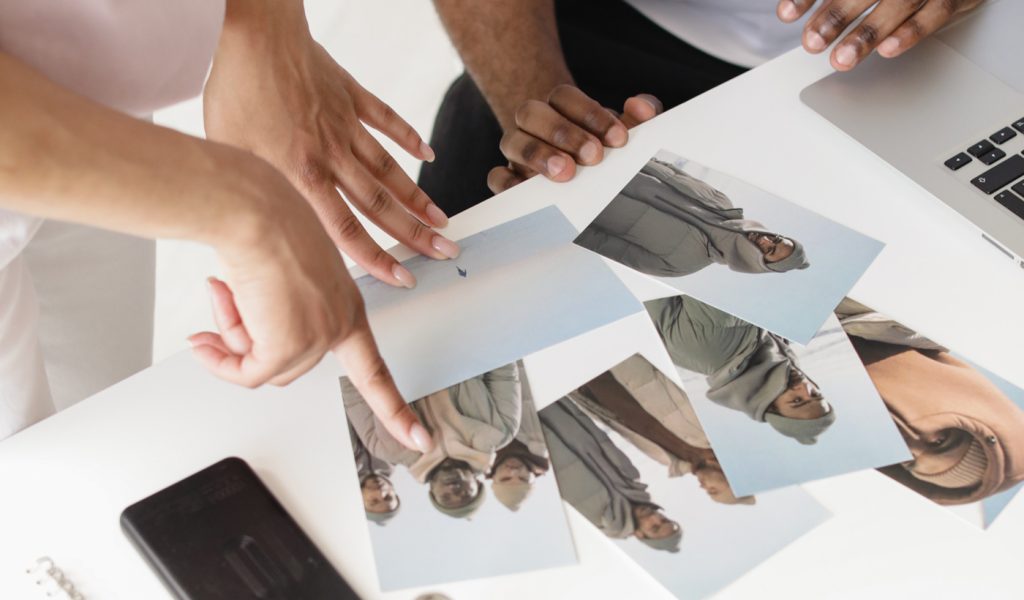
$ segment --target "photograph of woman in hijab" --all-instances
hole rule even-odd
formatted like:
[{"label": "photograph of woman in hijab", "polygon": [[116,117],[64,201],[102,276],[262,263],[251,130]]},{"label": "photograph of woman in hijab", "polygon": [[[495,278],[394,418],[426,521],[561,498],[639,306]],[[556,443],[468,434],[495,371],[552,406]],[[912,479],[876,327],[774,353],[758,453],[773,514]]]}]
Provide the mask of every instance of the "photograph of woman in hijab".
[{"label": "photograph of woman in hijab", "polygon": [[541,411],[540,419],[549,443],[552,464],[563,499],[636,562],[679,598],[707,597],[828,518],[827,512],[802,489],[790,488],[757,497],[734,498],[723,476],[704,480],[699,473],[715,458],[681,390],[638,353]]},{"label": "photograph of woman in hijab", "polygon": [[[883,473],[929,499],[944,505],[979,504],[985,526],[992,522],[1011,496],[1018,492],[1024,479],[1024,390],[962,359],[945,348],[894,320],[849,298],[837,308],[836,314],[911,451],[913,459],[879,469]],[[983,502],[998,495],[1005,495],[1002,500],[982,507]]]},{"label": "photograph of woman in hijab", "polygon": [[[649,315],[692,400],[694,408],[715,447],[721,466],[737,494],[744,495],[888,463],[894,457],[908,457],[908,452],[850,344],[834,318],[808,346],[802,346],[686,295],[645,302]],[[874,441],[865,448],[864,439]]]},{"label": "photograph of woman in hijab", "polygon": [[[410,405],[434,440],[434,447],[425,454],[402,446],[385,428],[347,377],[341,380],[343,402],[348,419],[360,489],[370,529],[382,589],[395,589],[575,563],[575,556],[554,481],[543,476],[548,466],[548,453],[522,364],[511,363],[434,393]],[[487,479],[497,502],[489,501]],[[507,543],[493,544],[497,538]]]},{"label": "photograph of woman in hijab", "polygon": [[[574,241],[578,245],[635,270],[657,278],[683,292],[720,307],[744,319],[801,342],[808,342],[836,305],[875,257],[882,245],[840,225],[744,183],[663,151],[648,161]],[[773,299],[771,310],[763,306],[765,296]]]}]

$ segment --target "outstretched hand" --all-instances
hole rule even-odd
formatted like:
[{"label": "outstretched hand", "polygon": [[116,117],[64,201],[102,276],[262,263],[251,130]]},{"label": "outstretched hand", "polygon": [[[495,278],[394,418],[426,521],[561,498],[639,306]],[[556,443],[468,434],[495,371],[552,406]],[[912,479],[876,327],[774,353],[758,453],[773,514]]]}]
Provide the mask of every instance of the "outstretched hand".
[{"label": "outstretched hand", "polygon": [[[896,57],[913,47],[922,39],[934,33],[955,17],[978,6],[982,0],[822,0],[818,8],[804,26],[803,47],[810,53],[820,53],[836,40],[847,27],[874,7],[860,23],[837,43],[830,56],[830,61],[834,69],[845,71],[853,68],[874,50],[887,59]],[[785,22],[795,22],[819,1],[816,0],[781,0],[777,7],[778,17]]]},{"label": "outstretched hand", "polygon": [[310,36],[301,3],[289,2],[256,3],[229,3],[224,31],[204,95],[205,124],[208,138],[250,150],[282,171],[310,203],[334,243],[373,276],[390,284],[411,287],[416,283],[412,275],[372,239],[340,194],[339,188],[352,205],[391,236],[420,253],[436,259],[454,258],[460,252],[457,245],[432,229],[444,227],[448,219],[367,130],[367,125],[381,132],[414,157],[431,162],[435,154],[411,126],[382,101],[365,89]]},{"label": "outstretched hand", "polygon": [[521,105],[515,115],[516,128],[506,132],[501,141],[501,150],[510,163],[506,166],[495,167],[488,175],[488,186],[496,194],[506,190],[539,173],[554,181],[565,182],[575,177],[576,165],[596,165],[604,159],[604,149],[624,146],[628,140],[628,129],[658,115],[662,110],[661,102],[651,95],[642,94],[626,99],[621,116],[604,107],[574,86],[560,85],[551,92],[546,102],[530,100]]},{"label": "outstretched hand", "polygon": [[250,155],[247,159],[265,166],[252,170],[241,191],[251,212],[237,216],[233,233],[223,236],[217,246],[218,255],[226,269],[226,282],[211,277],[209,284],[216,331],[199,332],[189,338],[195,356],[208,370],[226,381],[253,388],[265,384],[286,385],[319,363],[325,354],[332,351],[346,368],[349,377],[391,434],[405,446],[425,453],[433,444],[432,439],[400,394],[373,339],[361,297],[340,256],[315,215],[297,191],[275,169]]}]

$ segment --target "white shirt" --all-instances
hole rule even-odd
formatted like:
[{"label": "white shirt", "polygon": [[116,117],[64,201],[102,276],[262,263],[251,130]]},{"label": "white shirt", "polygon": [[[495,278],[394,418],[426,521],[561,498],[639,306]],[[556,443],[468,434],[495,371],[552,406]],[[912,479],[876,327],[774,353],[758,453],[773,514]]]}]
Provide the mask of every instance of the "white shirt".
[{"label": "white shirt", "polygon": [[648,18],[680,39],[708,54],[731,63],[747,67],[754,67],[800,45],[803,21],[814,11],[808,11],[798,22],[785,24],[776,17],[777,0],[625,0]]}]

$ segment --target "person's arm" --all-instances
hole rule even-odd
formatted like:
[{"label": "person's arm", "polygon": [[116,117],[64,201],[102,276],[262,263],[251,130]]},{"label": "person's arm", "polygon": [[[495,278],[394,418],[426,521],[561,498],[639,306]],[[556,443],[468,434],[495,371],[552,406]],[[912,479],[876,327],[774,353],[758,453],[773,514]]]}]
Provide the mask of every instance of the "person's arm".
[{"label": "person's arm", "polygon": [[[374,277],[393,285],[414,287],[415,277],[374,241],[354,214],[353,207],[404,245],[436,259],[455,258],[459,252],[459,246],[431,228],[446,226],[447,217],[402,169],[394,159],[368,131],[369,127],[380,131],[417,159],[432,161],[435,154],[410,125],[345,71],[311,36],[301,0],[228,0],[224,27],[204,94],[204,122],[208,138],[249,150],[277,167],[311,204],[334,243]],[[352,207],[339,194],[339,188]]]},{"label": "person's arm", "polygon": [[593,165],[602,161],[605,147],[621,147],[628,139],[627,128],[660,113],[660,103],[650,95],[628,99],[621,119],[577,88],[566,64],[559,40],[553,0],[531,0],[483,3],[473,0],[434,0],[435,7],[467,70],[493,110],[505,133],[500,148],[509,161],[508,167],[495,167],[488,176],[488,186],[497,194],[538,173],[556,181],[569,181],[575,174],[577,165]]},{"label": "person's arm", "polygon": [[214,246],[227,271],[227,283],[211,279],[215,317],[220,332],[204,332],[191,338],[196,356],[216,375],[241,385],[284,384],[312,368],[328,350],[336,353],[397,437],[415,448],[421,426],[402,400],[372,339],[361,298],[339,255],[305,201],[273,167],[250,154],[221,144],[205,141],[129,117],[63,89],[14,58],[0,52],[0,207],[29,214],[85,224],[145,237],[187,239]]}]

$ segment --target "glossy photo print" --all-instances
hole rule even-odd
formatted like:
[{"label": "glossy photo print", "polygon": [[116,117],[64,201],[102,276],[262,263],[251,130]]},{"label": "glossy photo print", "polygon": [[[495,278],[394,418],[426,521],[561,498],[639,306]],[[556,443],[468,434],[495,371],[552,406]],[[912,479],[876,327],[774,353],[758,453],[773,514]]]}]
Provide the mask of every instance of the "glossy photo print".
[{"label": "glossy photo print", "polygon": [[851,299],[845,299],[835,312],[912,453],[912,459],[879,469],[886,475],[939,504],[955,507],[971,507],[973,511],[956,510],[963,515],[974,513],[974,521],[987,527],[1019,491],[1024,480],[1024,390],[898,322]]},{"label": "glossy photo print", "polygon": [[427,455],[405,448],[387,432],[347,377],[341,380],[343,402],[349,423],[353,452],[381,589],[384,591],[576,564],[575,551],[550,464],[550,458],[522,363],[510,363],[421,398],[410,405],[433,437],[435,447]]},{"label": "glossy photo print", "polygon": [[884,247],[880,242],[741,181],[663,150],[651,158],[574,241],[579,245],[757,325],[801,343],[809,343],[836,306]]},{"label": "glossy photo print", "polygon": [[832,315],[810,344],[802,346],[686,295],[645,302],[649,315],[656,328],[737,495],[751,494],[910,459],[910,452],[836,317]]},{"label": "glossy photo print", "polygon": [[684,391],[638,353],[543,409],[539,414],[562,498],[672,593],[681,598],[707,597],[737,578],[828,518],[828,512],[802,489],[790,488],[757,496],[737,496],[731,488]]},{"label": "glossy photo print", "polygon": [[463,252],[456,260],[439,261],[419,255],[402,263],[418,278],[415,289],[396,288],[366,275],[357,280],[375,338],[403,396],[411,401],[554,344],[643,310],[641,305],[603,260],[571,244],[577,231],[556,207],[549,207],[459,240]]}]

